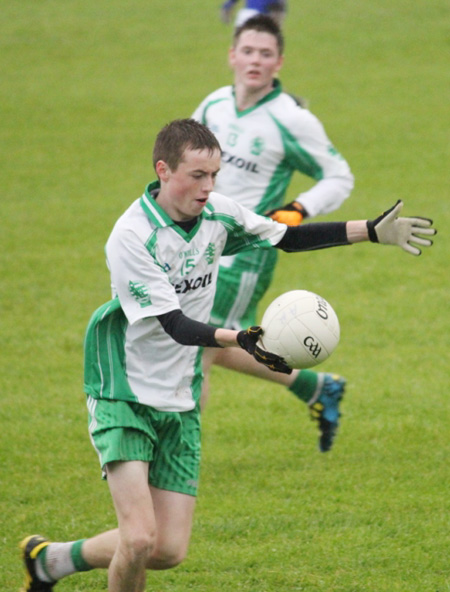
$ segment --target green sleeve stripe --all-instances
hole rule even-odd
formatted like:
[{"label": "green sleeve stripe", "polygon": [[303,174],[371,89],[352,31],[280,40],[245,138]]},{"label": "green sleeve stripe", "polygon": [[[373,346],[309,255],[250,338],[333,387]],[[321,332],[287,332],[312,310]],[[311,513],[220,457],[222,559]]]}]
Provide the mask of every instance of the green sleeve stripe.
[{"label": "green sleeve stripe", "polygon": [[248,250],[254,248],[262,248],[273,247],[269,240],[263,239],[258,235],[248,233],[244,227],[236,221],[236,220],[233,216],[223,213],[215,213],[211,215],[210,219],[216,220],[222,223],[227,232],[227,239],[223,254],[224,255],[231,255],[244,250]]},{"label": "green sleeve stripe", "polygon": [[270,210],[279,207],[283,204],[285,195],[293,174],[293,168],[284,160],[280,162],[271,178],[262,198],[255,211],[259,214],[263,215]]},{"label": "green sleeve stripe", "polygon": [[155,229],[147,240],[145,246],[150,255],[159,268],[165,271],[163,264],[159,261],[156,255],[156,246],[158,239],[157,235],[159,230]]},{"label": "green sleeve stripe", "polygon": [[153,258],[154,257],[155,257],[156,246],[157,240],[157,234],[156,230],[152,232],[152,233],[145,244],[147,250]]},{"label": "green sleeve stripe", "polygon": [[292,135],[288,129],[284,126],[271,114],[272,119],[279,129],[285,152],[284,163],[292,168],[316,180],[321,180],[323,177],[323,169],[312,156],[305,149],[301,147],[296,138]]}]

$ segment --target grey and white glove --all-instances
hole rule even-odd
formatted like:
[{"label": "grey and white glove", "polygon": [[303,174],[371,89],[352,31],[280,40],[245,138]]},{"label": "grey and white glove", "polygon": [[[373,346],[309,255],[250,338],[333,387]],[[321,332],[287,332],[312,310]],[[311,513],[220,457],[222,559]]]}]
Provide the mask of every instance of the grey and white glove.
[{"label": "grey and white glove", "polygon": [[400,199],[395,205],[374,220],[368,220],[367,223],[368,232],[370,241],[382,244],[397,245],[409,253],[416,256],[421,255],[421,249],[417,245],[424,247],[434,244],[430,239],[422,237],[418,235],[426,235],[430,236],[435,235],[437,231],[431,227],[432,223],[431,219],[420,217],[397,217],[403,207],[403,203]]}]

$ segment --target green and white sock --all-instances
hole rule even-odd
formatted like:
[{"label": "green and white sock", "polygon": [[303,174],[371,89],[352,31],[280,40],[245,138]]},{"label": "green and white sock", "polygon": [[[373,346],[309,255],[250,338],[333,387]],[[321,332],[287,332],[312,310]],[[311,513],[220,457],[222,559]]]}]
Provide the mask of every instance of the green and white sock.
[{"label": "green and white sock", "polygon": [[322,382],[321,377],[324,374],[308,370],[301,370],[293,382],[288,388],[297,398],[308,404],[317,394],[317,389]]},{"label": "green and white sock", "polygon": [[93,568],[83,559],[81,551],[82,545],[85,539],[64,543],[51,543],[39,553],[36,564],[36,571],[40,580],[47,582],[54,582],[74,573],[78,572],[91,570]]}]

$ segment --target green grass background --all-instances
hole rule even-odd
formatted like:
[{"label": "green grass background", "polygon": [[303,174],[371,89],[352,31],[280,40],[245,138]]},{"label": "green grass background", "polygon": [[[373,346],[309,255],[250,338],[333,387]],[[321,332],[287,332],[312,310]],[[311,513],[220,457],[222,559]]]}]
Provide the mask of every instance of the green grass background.
[{"label": "green grass background", "polygon": [[[445,592],[450,590],[449,569],[449,237],[449,130],[448,7],[444,0],[408,0],[292,2],[285,26],[287,48],[282,80],[286,89],[308,98],[311,110],[321,118],[332,140],[350,163],[356,178],[356,189],[340,211],[324,219],[371,218],[402,197],[406,214],[431,216],[440,231],[433,249],[416,259],[399,250],[369,244],[309,254],[282,256],[274,283],[263,305],[285,290],[302,287],[319,293],[332,303],[340,317],[342,338],[338,350],[320,369],[341,372],[349,381],[340,435],[333,452],[321,456],[316,450],[316,430],[302,405],[280,387],[217,369],[213,372],[211,401],[204,418],[204,457],[200,492],[190,555],[177,570],[148,574],[149,591],[333,592]],[[1,306],[0,407],[0,590],[17,591],[22,579],[17,543],[26,534],[39,531],[56,540],[70,540],[92,535],[116,524],[106,484],[100,482],[96,456],[88,440],[82,381],[82,339],[89,314],[110,295],[102,248],[116,219],[152,178],[151,155],[155,134],[170,119],[188,116],[207,93],[231,80],[225,56],[232,30],[219,22],[217,2],[161,0],[71,0],[3,0],[0,12],[0,302]],[[106,573],[98,571],[71,577],[59,584],[58,591],[106,591]],[[296,177],[288,199],[309,182]]]}]

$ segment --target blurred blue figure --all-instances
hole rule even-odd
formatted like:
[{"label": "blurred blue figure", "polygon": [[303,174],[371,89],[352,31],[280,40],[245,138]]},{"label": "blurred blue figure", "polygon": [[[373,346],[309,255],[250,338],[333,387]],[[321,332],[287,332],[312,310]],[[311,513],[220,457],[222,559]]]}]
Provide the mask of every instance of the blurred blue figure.
[{"label": "blurred blue figure", "polygon": [[[238,11],[235,20],[235,27],[239,27],[248,19],[258,14],[264,14],[269,16],[275,20],[280,27],[287,11],[287,0],[245,0],[245,6]],[[232,15],[239,0],[226,0],[221,7],[221,18],[224,23],[230,23],[232,19]]]}]

